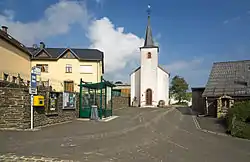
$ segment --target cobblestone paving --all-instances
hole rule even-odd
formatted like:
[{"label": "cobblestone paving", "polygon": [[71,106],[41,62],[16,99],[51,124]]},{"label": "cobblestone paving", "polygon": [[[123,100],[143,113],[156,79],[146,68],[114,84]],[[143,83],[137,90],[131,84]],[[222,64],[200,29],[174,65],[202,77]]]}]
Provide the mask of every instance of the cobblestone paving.
[{"label": "cobblestone paving", "polygon": [[4,155],[0,155],[0,161],[9,162],[13,162],[22,161],[27,162],[25,161],[30,162],[76,162],[72,160],[62,160],[55,158],[42,157],[28,156],[17,156],[14,154],[6,154]]}]

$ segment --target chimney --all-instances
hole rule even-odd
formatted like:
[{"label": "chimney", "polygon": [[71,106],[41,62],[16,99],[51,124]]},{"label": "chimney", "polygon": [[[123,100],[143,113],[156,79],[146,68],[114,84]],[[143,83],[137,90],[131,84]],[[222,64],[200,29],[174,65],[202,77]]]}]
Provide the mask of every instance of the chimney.
[{"label": "chimney", "polygon": [[44,42],[40,42],[40,49],[46,48],[45,47],[45,46]]},{"label": "chimney", "polygon": [[3,30],[6,34],[7,33],[8,27],[6,26],[2,26],[2,32]]}]

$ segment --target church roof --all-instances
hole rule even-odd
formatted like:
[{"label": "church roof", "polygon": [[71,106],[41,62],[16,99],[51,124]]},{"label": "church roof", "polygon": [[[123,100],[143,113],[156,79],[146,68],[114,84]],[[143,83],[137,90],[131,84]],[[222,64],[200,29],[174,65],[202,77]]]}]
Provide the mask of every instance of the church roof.
[{"label": "church roof", "polygon": [[[170,73],[164,69],[164,68],[159,65],[158,64],[158,68],[165,72],[166,73],[170,75]],[[141,69],[140,65],[139,67],[134,70],[130,75],[131,75]]]},{"label": "church roof", "polygon": [[148,21],[146,29],[146,32],[144,46],[141,48],[154,48],[154,47],[158,48],[158,46],[155,46],[153,39],[151,26],[150,23],[150,11],[148,11]]}]

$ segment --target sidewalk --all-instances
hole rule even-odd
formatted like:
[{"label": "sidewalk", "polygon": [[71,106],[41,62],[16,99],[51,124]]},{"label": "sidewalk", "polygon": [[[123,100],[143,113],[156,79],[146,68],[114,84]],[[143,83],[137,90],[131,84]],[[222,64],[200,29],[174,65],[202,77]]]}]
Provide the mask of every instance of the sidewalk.
[{"label": "sidewalk", "polygon": [[226,128],[225,121],[223,121],[219,119],[211,117],[197,117],[197,120],[202,130],[203,129],[210,131],[219,133],[223,133],[226,134]]}]

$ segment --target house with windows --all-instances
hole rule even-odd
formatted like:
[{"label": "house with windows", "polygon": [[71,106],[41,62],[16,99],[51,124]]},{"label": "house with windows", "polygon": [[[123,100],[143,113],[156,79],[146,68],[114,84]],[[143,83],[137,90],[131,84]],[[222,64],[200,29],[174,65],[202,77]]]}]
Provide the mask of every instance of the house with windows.
[{"label": "house with windows", "polygon": [[15,83],[19,83],[20,82],[24,84],[29,84],[30,77],[31,63],[31,54],[29,50],[21,43],[10,35],[8,33],[8,27],[4,26],[0,29],[0,53],[1,57],[0,62],[0,80],[2,81],[6,81]]},{"label": "house with windows", "polygon": [[90,82],[94,83],[99,82],[104,71],[103,59],[103,52],[96,49],[87,49],[65,48],[47,48],[43,42],[41,42],[39,47],[35,45],[28,48],[32,55],[31,61],[32,67],[35,66],[41,68],[41,75],[38,81],[42,84],[52,86],[52,89],[56,91],[61,91],[74,92],[79,90],[78,86],[81,78],[82,78],[84,82]]},{"label": "house with windows", "polygon": [[41,70],[41,75],[37,79],[38,83],[47,86],[51,86],[53,90],[59,92],[66,91],[71,92],[75,92],[79,90],[78,86],[81,78],[82,78],[84,82],[89,82],[93,83],[100,82],[101,76],[104,72],[104,65],[103,61],[104,57],[104,53],[96,49],[89,49],[67,48],[47,48],[43,42],[40,43],[40,46],[34,45],[31,47],[27,47],[10,35],[6,26],[2,26],[2,28],[0,31],[0,52],[1,56],[0,63],[0,80],[5,81],[17,83],[23,82],[25,85],[29,85],[30,79],[31,68],[35,66],[39,67]]}]

